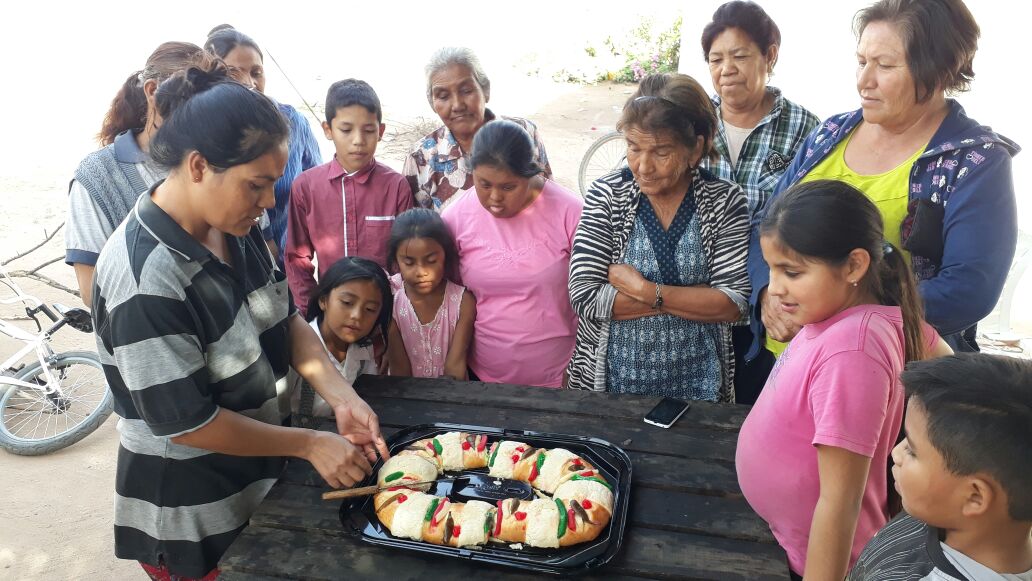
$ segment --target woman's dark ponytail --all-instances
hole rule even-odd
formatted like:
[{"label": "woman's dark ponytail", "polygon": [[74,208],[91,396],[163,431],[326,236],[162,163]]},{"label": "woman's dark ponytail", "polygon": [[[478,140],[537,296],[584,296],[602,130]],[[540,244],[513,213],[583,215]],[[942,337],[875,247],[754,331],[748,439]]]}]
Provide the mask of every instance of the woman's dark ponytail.
[{"label": "woman's dark ponytail", "polygon": [[907,363],[924,359],[926,354],[926,340],[923,327],[923,304],[912,270],[900,251],[890,243],[884,242],[883,259],[879,262],[876,274],[872,279],[872,284],[881,304],[900,307],[903,320],[905,359]]}]

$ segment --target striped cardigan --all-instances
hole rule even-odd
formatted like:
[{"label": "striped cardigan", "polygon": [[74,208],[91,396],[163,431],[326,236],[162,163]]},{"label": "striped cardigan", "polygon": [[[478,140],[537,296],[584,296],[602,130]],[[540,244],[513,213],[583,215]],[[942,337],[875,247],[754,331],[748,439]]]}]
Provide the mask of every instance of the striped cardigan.
[{"label": "striped cardigan", "polygon": [[[569,388],[606,391],[606,359],[612,310],[617,291],[608,281],[608,267],[622,260],[634,225],[641,192],[630,170],[625,167],[595,180],[586,194],[582,217],[574,238],[570,269],[569,286],[571,302],[579,317],[574,354],[569,367]],[[701,227],[701,236],[710,275],[709,285],[729,296],[743,315],[747,312],[750,289],[746,267],[749,242],[749,211],[744,193],[738,185],[716,178],[704,169],[695,173],[693,186]],[[718,348],[721,355],[723,372],[720,401],[733,402],[733,359],[729,323],[722,323],[721,343]]]}]

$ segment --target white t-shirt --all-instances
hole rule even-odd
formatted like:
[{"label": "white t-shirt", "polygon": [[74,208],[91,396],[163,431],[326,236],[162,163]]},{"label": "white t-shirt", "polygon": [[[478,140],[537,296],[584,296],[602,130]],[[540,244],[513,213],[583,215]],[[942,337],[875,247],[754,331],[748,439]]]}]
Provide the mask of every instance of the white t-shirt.
[{"label": "white t-shirt", "polygon": [[731,163],[733,167],[737,167],[737,161],[746,140],[752,132],[754,128],[742,128],[731,125],[725,121],[724,126]]},{"label": "white t-shirt", "polygon": [[[319,328],[318,319],[314,319],[310,323],[331,361],[348,384],[353,385],[359,375],[366,374],[378,375],[378,371],[374,356],[373,346],[359,346],[355,344],[350,344],[345,359],[342,363],[327,349]],[[288,378],[291,395],[291,412],[297,413],[300,407],[301,387],[304,379],[291,367]],[[320,417],[333,417],[333,411],[317,392],[314,396],[313,415]]]},{"label": "white t-shirt", "polygon": [[945,556],[958,571],[964,574],[971,581],[1032,581],[1032,570],[1016,574],[1002,574],[998,573],[945,544],[946,543],[939,542]]}]

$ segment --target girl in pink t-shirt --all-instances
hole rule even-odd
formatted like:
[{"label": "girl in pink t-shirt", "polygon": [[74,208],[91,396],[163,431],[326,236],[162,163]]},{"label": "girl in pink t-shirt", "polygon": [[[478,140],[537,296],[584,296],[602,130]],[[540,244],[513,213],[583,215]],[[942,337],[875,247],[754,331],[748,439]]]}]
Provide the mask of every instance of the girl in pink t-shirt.
[{"label": "girl in pink t-shirt", "polygon": [[421,208],[408,210],[397,217],[391,231],[388,249],[388,258],[399,271],[391,280],[395,289],[393,320],[389,328],[388,358],[391,375],[422,377],[448,377],[461,380],[467,380],[467,354],[472,336],[476,310],[475,300],[465,288],[451,281],[458,273],[458,256],[454,240],[447,226],[435,211]]},{"label": "girl in pink t-shirt", "polygon": [[949,351],[933,329],[921,320],[922,309],[914,278],[900,250],[883,240],[884,230],[879,210],[863,193],[844,182],[821,180],[795,186],[776,199],[760,226],[760,244],[771,271],[768,293],[777,299],[786,315],[802,328],[778,361],[740,432],[736,457],[739,485],[753,509],[766,520],[779,543],[786,550],[792,572],[810,579],[843,579],[866,543],[890,518],[888,457],[900,434],[905,399],[898,377],[906,362]]}]

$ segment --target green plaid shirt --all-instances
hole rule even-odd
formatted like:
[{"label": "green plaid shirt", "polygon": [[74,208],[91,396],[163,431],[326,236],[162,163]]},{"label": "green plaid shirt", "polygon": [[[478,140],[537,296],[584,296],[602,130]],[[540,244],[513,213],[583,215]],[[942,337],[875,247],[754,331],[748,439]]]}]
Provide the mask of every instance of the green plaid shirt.
[{"label": "green plaid shirt", "polygon": [[712,101],[718,115],[719,123],[714,145],[720,157],[716,160],[703,159],[702,166],[720,178],[739,184],[745,192],[751,216],[755,216],[758,210],[762,208],[784,172],[789,166],[806,137],[819,123],[819,119],[806,109],[784,98],[778,88],[768,86],[766,90],[775,96],[774,104],[770,112],[762,118],[742,146],[737,167],[733,167],[730,160],[724,123],[720,113],[720,96],[713,96]]}]

